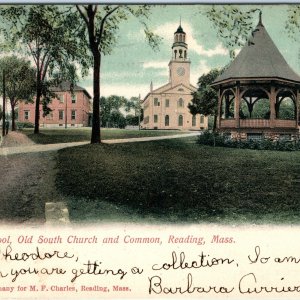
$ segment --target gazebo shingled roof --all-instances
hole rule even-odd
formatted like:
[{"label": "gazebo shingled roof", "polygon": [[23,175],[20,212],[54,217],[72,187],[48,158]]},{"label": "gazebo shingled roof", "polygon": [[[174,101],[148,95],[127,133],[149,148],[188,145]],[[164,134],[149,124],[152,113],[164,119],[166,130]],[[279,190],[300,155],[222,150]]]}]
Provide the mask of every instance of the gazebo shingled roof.
[{"label": "gazebo shingled roof", "polygon": [[216,79],[212,84],[215,85],[231,79],[251,78],[260,79],[266,78],[283,79],[295,82],[300,82],[300,76],[293,71],[277,48],[262,23],[260,15],[260,21],[245,45],[237,56],[231,63],[227,69],[219,76]]}]

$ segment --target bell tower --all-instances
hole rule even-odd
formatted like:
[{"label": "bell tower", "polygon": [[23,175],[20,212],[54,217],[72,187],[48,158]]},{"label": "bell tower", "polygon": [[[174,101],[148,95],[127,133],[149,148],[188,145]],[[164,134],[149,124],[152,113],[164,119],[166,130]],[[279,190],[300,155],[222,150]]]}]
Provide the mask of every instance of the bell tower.
[{"label": "bell tower", "polygon": [[169,81],[173,87],[181,83],[188,85],[190,84],[190,61],[188,58],[188,46],[186,42],[186,34],[181,26],[181,21],[179,26],[174,34],[174,41],[172,47],[172,57],[169,63],[169,72],[170,70]]}]

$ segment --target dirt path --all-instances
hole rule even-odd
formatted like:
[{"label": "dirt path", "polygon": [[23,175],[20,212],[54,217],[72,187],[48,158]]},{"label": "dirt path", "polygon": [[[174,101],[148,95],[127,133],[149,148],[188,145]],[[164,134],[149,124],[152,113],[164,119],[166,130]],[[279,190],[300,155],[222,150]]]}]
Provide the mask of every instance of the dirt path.
[{"label": "dirt path", "polygon": [[[24,153],[28,153],[52,151],[56,151],[60,149],[88,144],[88,141],[80,142],[60,143],[56,144],[34,144],[36,143],[31,144],[26,142],[17,146],[6,146],[5,141],[0,148],[0,156],[4,155],[8,155]],[[125,143],[138,142],[143,142],[160,140],[171,139],[182,138],[187,137],[196,136],[200,134],[199,132],[192,132],[192,133],[172,135],[165,136],[147,137],[120,139],[102,140],[102,143],[111,144]],[[13,143],[18,143],[14,141]]]},{"label": "dirt path", "polygon": [[[20,223],[24,222],[33,224],[44,223],[45,219],[45,202],[54,202],[62,200],[55,188],[55,178],[56,172],[55,165],[56,161],[55,158],[56,152],[47,152],[43,153],[32,153],[8,155],[4,155],[0,156],[1,175],[0,188],[0,223]],[[16,147],[21,149],[30,145],[34,147],[34,143],[22,134],[15,132],[11,132],[4,140],[1,148],[12,149]]]}]

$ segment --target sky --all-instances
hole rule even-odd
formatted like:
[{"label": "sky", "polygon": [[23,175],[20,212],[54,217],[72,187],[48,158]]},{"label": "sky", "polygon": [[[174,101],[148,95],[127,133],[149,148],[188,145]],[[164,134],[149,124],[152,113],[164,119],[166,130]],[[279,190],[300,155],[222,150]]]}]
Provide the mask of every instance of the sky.
[{"label": "sky", "polygon": [[[218,38],[212,23],[202,14],[208,5],[192,4],[188,5],[153,5],[148,23],[149,27],[162,38],[158,52],[152,50],[146,41],[142,26],[137,19],[133,18],[126,21],[121,25],[118,34],[117,43],[111,54],[102,57],[101,82],[101,96],[117,95],[124,96],[128,98],[141,96],[142,99],[149,92],[151,80],[153,83],[155,89],[168,82],[168,64],[171,58],[171,49],[173,41],[174,33],[178,27],[181,17],[181,24],[186,34],[186,39],[188,46],[188,56],[191,61],[191,83],[196,86],[199,77],[213,68],[221,68],[230,62],[229,53]],[[291,67],[300,75],[300,39],[297,43],[289,37],[284,29],[288,5],[272,4],[274,5],[243,5],[247,8],[260,8],[262,12],[263,23],[267,31]],[[88,76],[80,79],[78,84],[85,88],[92,96],[92,69]],[[258,22],[258,13],[253,22],[254,28]]]},{"label": "sky", "polygon": [[[192,5],[167,5],[163,6],[153,5],[152,14],[148,22],[151,29],[163,38],[158,52],[153,51],[146,42],[142,27],[136,19],[131,19],[123,24],[118,34],[118,42],[110,56],[103,56],[103,61],[101,77],[101,94],[105,96],[114,94],[129,97],[141,95],[142,99],[149,92],[151,80],[153,83],[153,87],[156,88],[168,82],[168,66],[171,56],[171,50],[174,34],[180,21],[185,32],[188,46],[188,55],[191,61],[191,84],[196,85],[199,77],[213,68],[221,68],[230,62],[229,53],[218,38],[213,25],[202,13],[207,6],[194,4]],[[296,42],[287,35],[285,29],[286,11],[289,5],[275,5],[257,5],[251,7],[262,8],[263,23],[269,34],[291,67],[300,75],[300,41]],[[78,82],[92,94],[92,77],[88,76]],[[254,21],[254,28],[258,22],[258,12],[257,17]]]}]

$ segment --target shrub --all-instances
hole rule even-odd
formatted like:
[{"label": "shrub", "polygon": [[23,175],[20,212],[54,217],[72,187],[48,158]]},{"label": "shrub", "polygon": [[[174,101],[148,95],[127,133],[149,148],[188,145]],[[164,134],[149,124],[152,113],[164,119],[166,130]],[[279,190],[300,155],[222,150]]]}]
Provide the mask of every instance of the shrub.
[{"label": "shrub", "polygon": [[218,134],[220,133],[212,132],[211,132],[207,130],[200,135],[198,139],[198,143],[206,145],[215,146],[224,146],[226,138],[225,137],[225,136]]},{"label": "shrub", "polygon": [[289,151],[295,151],[300,150],[300,141],[283,141],[285,140],[274,141],[270,139],[265,138],[261,140],[248,140],[242,141],[229,138],[225,135],[214,132],[206,131],[198,137],[198,143],[200,144],[212,146],[217,146],[235,148],[247,149],[260,150],[266,150]]},{"label": "shrub", "polygon": [[34,128],[34,124],[29,122],[16,122],[16,124],[19,129],[28,128]]}]

